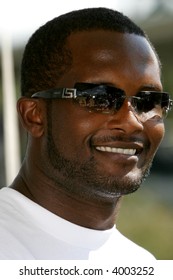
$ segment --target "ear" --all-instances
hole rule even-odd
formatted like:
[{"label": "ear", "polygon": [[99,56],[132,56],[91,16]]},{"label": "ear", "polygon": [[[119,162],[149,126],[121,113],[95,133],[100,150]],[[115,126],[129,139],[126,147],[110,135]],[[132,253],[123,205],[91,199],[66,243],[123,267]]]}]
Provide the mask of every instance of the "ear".
[{"label": "ear", "polygon": [[41,100],[26,98],[27,97],[23,97],[19,99],[17,103],[17,109],[19,116],[21,122],[23,126],[28,132],[30,134],[34,137],[37,138],[42,136],[44,132],[45,108],[45,106],[43,106],[43,102]]}]

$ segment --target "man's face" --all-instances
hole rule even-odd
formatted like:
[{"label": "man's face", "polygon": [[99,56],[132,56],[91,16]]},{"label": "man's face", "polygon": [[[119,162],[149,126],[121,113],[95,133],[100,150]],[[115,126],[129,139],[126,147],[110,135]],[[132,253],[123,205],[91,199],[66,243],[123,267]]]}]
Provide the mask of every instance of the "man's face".
[{"label": "man's face", "polygon": [[[69,195],[73,195],[87,199],[109,200],[121,195],[132,192],[138,188],[142,181],[142,178],[148,173],[153,157],[164,134],[164,128],[163,121],[157,118],[142,122],[134,113],[126,100],[120,110],[114,114],[103,114],[96,112],[89,112],[86,108],[82,108],[71,100],[54,100],[48,107],[48,122],[47,135],[45,133],[47,158],[45,164],[48,176],[52,178],[56,184],[68,192]],[[67,43],[72,52],[73,60],[73,64],[70,71],[65,74],[57,84],[57,87],[74,87],[76,82],[82,82],[111,85],[124,90],[127,96],[134,96],[140,91],[151,90],[162,91],[160,79],[158,63],[154,53],[145,38],[131,34],[123,34],[114,32],[102,31],[91,31],[89,32],[79,32],[70,36]]]}]

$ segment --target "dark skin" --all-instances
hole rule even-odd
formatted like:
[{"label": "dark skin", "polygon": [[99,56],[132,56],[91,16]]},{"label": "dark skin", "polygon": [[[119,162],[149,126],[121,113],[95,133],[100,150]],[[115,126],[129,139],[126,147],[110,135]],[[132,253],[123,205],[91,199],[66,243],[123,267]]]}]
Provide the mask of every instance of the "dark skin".
[{"label": "dark skin", "polygon": [[[53,213],[69,221],[88,228],[102,230],[111,228],[114,224],[120,199],[123,194],[134,191],[132,185],[139,184],[151,162],[164,134],[164,128],[163,121],[156,118],[151,121],[142,121],[133,111],[129,102],[125,101],[121,109],[116,113],[112,115],[92,113],[71,101],[63,100],[53,101],[50,106],[48,115],[48,107],[45,100],[22,98],[18,101],[18,110],[21,121],[24,127],[28,132],[28,144],[25,158],[20,171],[11,187],[15,189]],[[73,64],[71,68],[57,83],[57,87],[73,87],[76,82],[102,83],[118,87],[125,91],[127,96],[131,96],[142,90],[152,90],[161,91],[160,71],[157,59],[154,53],[146,39],[136,35],[98,30],[87,32],[80,32],[73,34],[68,38],[67,45],[72,50]],[[117,148],[135,150],[135,155],[129,155],[118,152],[99,151],[97,147]],[[48,134],[51,141],[48,146]],[[65,167],[60,162],[66,162]]]}]

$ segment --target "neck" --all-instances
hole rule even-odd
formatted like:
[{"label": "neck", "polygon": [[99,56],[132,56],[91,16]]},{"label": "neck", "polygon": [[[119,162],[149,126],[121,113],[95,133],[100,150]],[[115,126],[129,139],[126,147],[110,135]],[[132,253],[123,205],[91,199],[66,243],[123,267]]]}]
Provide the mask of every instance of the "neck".
[{"label": "neck", "polygon": [[59,187],[53,185],[53,183],[40,176],[36,176],[35,174],[30,174],[33,176],[29,176],[29,171],[25,172],[25,168],[23,166],[20,172],[11,186],[11,187],[24,195],[36,203],[45,208],[49,211],[75,224],[88,228],[99,230],[105,230],[110,228],[114,226],[119,206],[120,198],[115,198],[110,201],[86,199],[79,198],[74,195],[65,192],[62,187],[58,188]]}]

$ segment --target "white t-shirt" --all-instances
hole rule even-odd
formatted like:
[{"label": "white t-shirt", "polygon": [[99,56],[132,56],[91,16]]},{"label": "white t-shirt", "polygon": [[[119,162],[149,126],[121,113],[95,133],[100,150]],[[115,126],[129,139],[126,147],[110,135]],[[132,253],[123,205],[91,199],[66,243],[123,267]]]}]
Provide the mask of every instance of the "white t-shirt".
[{"label": "white t-shirt", "polygon": [[3,260],[20,260],[32,259],[39,260],[89,260],[106,261],[110,260],[121,261],[128,260],[151,261],[155,259],[151,254],[125,237],[114,227],[108,230],[94,230],[82,227],[67,221],[61,218],[35,203],[18,192],[9,188],[4,188],[0,190],[0,259]]}]

